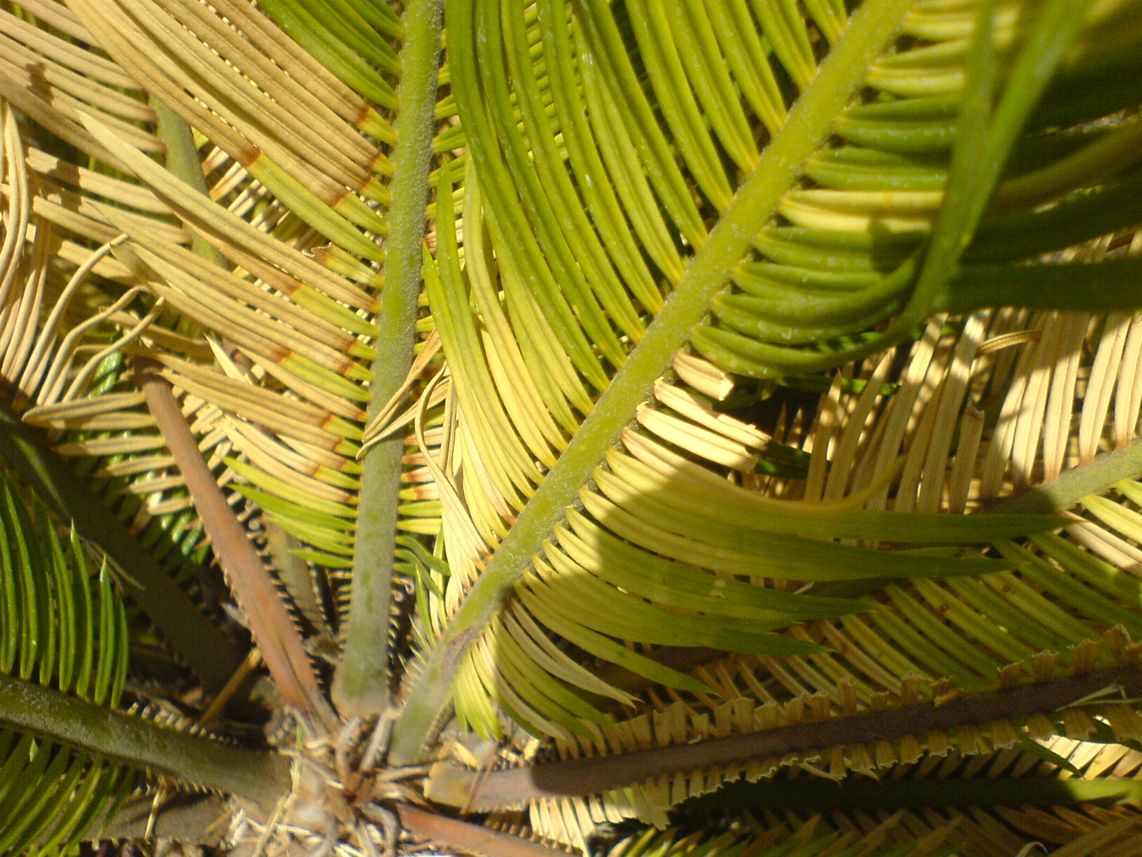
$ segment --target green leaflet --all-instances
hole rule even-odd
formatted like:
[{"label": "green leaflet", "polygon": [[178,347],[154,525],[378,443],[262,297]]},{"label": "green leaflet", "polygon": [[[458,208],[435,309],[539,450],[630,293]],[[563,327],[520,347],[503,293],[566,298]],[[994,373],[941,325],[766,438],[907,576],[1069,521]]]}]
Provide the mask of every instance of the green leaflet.
[{"label": "green leaflet", "polygon": [[[5,376],[34,425],[68,432],[61,450],[110,468],[105,502],[157,514],[119,559],[172,549],[186,579],[197,572],[196,513],[121,368],[136,355],[153,357],[231,505],[278,522],[302,542],[291,562],[305,587],[308,561],[325,567],[323,596],[343,609],[336,695],[343,712],[370,716],[404,704],[390,763],[446,749],[432,738],[453,705],[459,727],[499,739],[500,762],[535,735],[542,754],[611,756],[651,735],[680,748],[785,716],[796,729],[805,711],[870,709],[930,678],[941,703],[1055,663],[1098,664],[1132,649],[1113,625],[1140,635],[1136,511],[1136,468],[1137,267],[1142,22],[1130,1],[678,0],[447,0],[446,65],[438,68],[438,0],[408,3],[404,20],[386,0],[68,0],[41,29],[31,0],[0,19],[19,54],[0,76],[0,94],[18,109],[10,197],[19,202],[24,168],[34,206],[14,205],[16,263],[47,266],[0,309]],[[286,789],[280,760],[241,755],[211,769],[212,744],[174,741],[152,758],[130,751],[149,730],[40,685],[113,696],[123,674],[83,641],[117,631],[110,576],[80,598],[69,575],[76,541],[7,540],[16,566],[53,568],[44,578],[0,580],[0,662],[10,731],[0,733],[0,808],[30,773],[78,796],[64,814],[46,787],[0,835],[0,851],[56,819],[60,831],[82,828],[105,778],[87,776],[102,752],[163,773],[163,759],[195,757],[199,782],[270,801]],[[805,819],[772,802],[719,836],[647,835],[622,843],[630,854],[863,854],[918,820]],[[603,817],[667,824],[666,808],[729,777],[761,775],[751,768],[664,775],[672,781],[530,806],[534,831],[583,848]],[[853,742],[843,733],[806,763],[831,774],[871,770],[942,749]],[[969,720],[945,721],[960,746],[1012,746],[1009,720]],[[1136,711],[1119,704],[1090,733],[1123,749],[1137,734]],[[1015,728],[1086,736],[1083,706]],[[385,405],[386,443],[356,459],[364,425]],[[1130,783],[1094,784],[1059,799],[1131,796]],[[990,311],[991,306],[1112,311],[1108,317]],[[181,141],[163,133],[163,113],[182,116]],[[1079,498],[1086,525],[1055,513]],[[939,853],[937,828],[915,850]],[[141,580],[156,620],[157,584]],[[972,834],[1000,828],[986,811]],[[71,724],[35,719],[58,708]],[[102,347],[123,350],[83,366]]]},{"label": "green leaflet", "polygon": [[[683,619],[666,635],[641,599],[678,608],[689,594],[692,608],[722,618],[725,648],[750,648],[733,634],[735,609],[790,621],[796,610],[772,593],[717,602],[717,573],[800,581],[941,577],[998,572],[1009,563],[975,554],[970,546],[1059,526],[1050,517],[911,515],[766,501],[725,481],[723,474],[620,429],[668,359],[685,341],[721,369],[764,378],[820,372],[911,336],[913,328],[961,286],[956,267],[978,231],[985,236],[1037,188],[1071,204],[1085,188],[1079,162],[1108,164],[1125,156],[1105,140],[1129,139],[1131,125],[1096,142],[1044,155],[1039,172],[1006,176],[1003,168],[1013,147],[1027,145],[1027,117],[1080,29],[1076,7],[1052,4],[1020,40],[994,48],[991,6],[979,6],[971,50],[961,37],[869,62],[868,84],[882,94],[855,106],[829,127],[846,144],[820,149],[802,125],[784,125],[762,146],[743,137],[725,68],[752,77],[746,55],[722,64],[718,40],[681,6],[634,3],[624,11],[542,4],[535,19],[474,0],[449,7],[449,50],[456,94],[469,145],[463,272],[449,238],[442,243],[440,281],[428,274],[429,304],[438,309],[461,412],[472,419],[475,452],[463,477],[473,524],[484,536],[491,559],[468,559],[480,577],[470,588],[467,574],[451,578],[443,601],[460,604],[419,685],[438,688],[500,603],[572,503],[582,504],[575,560],[547,547],[552,575],[523,587],[530,604],[572,597],[593,605],[583,620],[548,612],[569,644],[608,625],[628,640],[694,646],[712,642]],[[546,450],[510,396],[532,382],[544,398],[588,414],[553,467],[537,479],[523,449]],[[614,227],[637,236],[667,279],[668,299],[643,332],[624,323],[630,304],[609,282],[622,270],[632,293],[642,278],[607,232]],[[790,12],[755,11],[777,63],[803,91],[793,114],[811,100],[830,63],[812,75],[809,43]],[[578,34],[580,94],[564,70],[543,81],[531,66],[539,55],[554,63],[556,34]],[[494,352],[506,334],[543,370],[505,388]],[[588,126],[600,154],[594,162],[579,141],[559,142],[553,118],[583,130],[578,104],[609,121]],[[416,691],[396,732],[398,757],[411,751],[412,732],[433,719]],[[1016,660],[1028,656],[1024,645],[1001,641],[965,610],[956,620]],[[777,187],[778,169],[800,164],[822,187]],[[569,367],[603,394],[587,409],[574,380],[551,382]],[[611,533],[647,558],[593,555]],[[500,301],[477,300],[475,317],[465,298],[499,279]],[[597,182],[625,204],[629,226],[624,230]],[[835,541],[847,538],[896,543],[876,551]],[[1107,307],[1135,300],[1124,288],[1106,291]],[[993,197],[1009,207],[990,221],[984,216]],[[987,659],[965,649],[959,654],[985,673]],[[619,351],[604,317],[630,338]],[[681,277],[671,277],[679,251],[691,264]],[[609,448],[618,438],[640,461]],[[766,225],[775,212],[794,226]],[[595,579],[624,592],[611,599]],[[751,88],[761,104],[761,78],[753,76]],[[509,323],[491,320],[502,302]],[[481,341],[481,318],[496,330]],[[639,164],[646,181],[635,181],[631,163]],[[499,523],[511,508],[511,530]],[[599,371],[614,375],[601,389]],[[1039,78],[1029,71],[1042,55]],[[659,249],[666,234],[674,250]]]},{"label": "green leaflet", "polygon": [[[35,683],[100,705],[116,706],[121,692],[127,663],[126,619],[123,605],[113,588],[107,567],[95,572],[88,553],[74,533],[63,539],[43,507],[20,496],[10,473],[0,471],[0,591],[5,609],[0,612],[0,675]],[[49,736],[14,730],[4,705],[0,703],[0,851],[45,854],[73,842],[132,788],[135,779],[121,768],[58,744]]]},{"label": "green leaflet", "polygon": [[98,571],[89,552],[73,531],[65,538],[43,506],[23,493],[9,472],[0,471],[0,587],[4,608],[0,613],[0,852],[50,855],[106,821],[107,814],[138,784],[140,774],[150,769],[178,779],[243,791],[256,800],[264,800],[266,783],[280,782],[285,771],[278,759],[221,745],[205,737],[155,725],[139,715],[117,714],[127,669],[128,649],[126,611],[105,561]]},{"label": "green leaflet", "polygon": [[[905,4],[871,4],[861,11],[846,38],[798,104],[798,120],[772,142],[712,234],[708,238],[642,340],[616,374],[554,469],[538,487],[523,515],[517,519],[432,654],[395,729],[393,758],[408,760],[419,754],[424,736],[444,702],[444,692],[466,646],[490,618],[535,555],[539,547],[631,415],[708,306],[708,302],[746,250],[752,235],[768,220],[799,165],[811,153],[830,120],[857,85],[866,64],[876,55]],[[477,79],[474,28],[488,34],[490,25],[468,4],[459,4],[449,9],[448,41],[455,82],[475,87]],[[493,168],[498,156],[492,151],[492,134],[468,125],[472,155],[479,168]],[[457,90],[464,121],[484,122],[488,103],[474,89]],[[529,228],[500,224],[501,233],[510,232],[520,251],[537,259],[538,247]],[[599,366],[591,357],[589,373],[575,341],[567,340],[570,358],[592,380]],[[489,210],[506,215],[516,207],[489,197]],[[501,182],[492,177],[480,186],[483,193],[503,193]],[[556,328],[578,338],[579,325]],[[535,274],[536,294],[541,294],[542,275]],[[552,305],[552,321],[564,310]]]}]

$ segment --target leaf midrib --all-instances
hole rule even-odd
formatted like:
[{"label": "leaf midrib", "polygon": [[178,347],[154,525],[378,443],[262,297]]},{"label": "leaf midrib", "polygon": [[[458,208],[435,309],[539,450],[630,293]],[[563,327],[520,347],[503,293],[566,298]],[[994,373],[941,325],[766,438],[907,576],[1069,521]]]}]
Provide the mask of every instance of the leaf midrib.
[{"label": "leaf midrib", "polygon": [[228,792],[253,800],[268,811],[277,799],[289,790],[289,760],[280,754],[229,745],[200,734],[161,726],[138,715],[125,714],[31,682],[0,674],[0,726],[34,734],[69,747],[83,754],[159,774],[178,781]]},{"label": "leaf midrib", "polygon": [[816,149],[861,82],[869,66],[892,37],[912,0],[870,0],[853,15],[847,32],[820,67],[816,77],[791,110],[785,126],[766,149],[660,311],[566,449],[537,490],[493,556],[419,674],[394,729],[389,760],[398,765],[417,758],[439,714],[448,702],[452,679],[466,649],[482,632],[565,512],[633,415],[708,309],[709,303],[747,250],[758,230],[771,218],[781,198],[796,179],[801,165]]},{"label": "leaf midrib", "polygon": [[[372,421],[402,384],[413,362],[425,225],[443,0],[416,0],[408,4],[402,19],[407,37],[401,52],[402,76],[396,93],[402,105],[393,125],[397,138],[392,157],[394,176],[391,186],[390,233],[383,275],[384,284],[378,317],[368,419]],[[345,635],[345,647],[332,690],[337,709],[345,716],[378,715],[388,707],[389,617],[402,469],[403,439],[400,435],[381,441],[364,455],[353,561],[350,605]]]},{"label": "leaf midrib", "polygon": [[750,732],[709,738],[693,743],[664,745],[605,755],[574,757],[499,769],[493,772],[464,770],[447,761],[436,764],[429,778],[429,797],[444,804],[462,803],[469,812],[485,812],[522,805],[526,802],[602,792],[681,772],[707,770],[720,766],[738,767],[760,759],[777,758],[834,747],[861,745],[873,734],[878,740],[896,743],[910,736],[921,736],[939,730],[954,734],[957,728],[967,725],[1009,722],[1075,705],[1107,687],[1119,688],[1130,699],[1142,688],[1142,670],[1135,664],[1076,675],[1056,675],[1045,681],[1021,684],[1010,688],[994,687],[938,704],[933,698],[885,709],[870,709],[811,722],[795,722]]}]

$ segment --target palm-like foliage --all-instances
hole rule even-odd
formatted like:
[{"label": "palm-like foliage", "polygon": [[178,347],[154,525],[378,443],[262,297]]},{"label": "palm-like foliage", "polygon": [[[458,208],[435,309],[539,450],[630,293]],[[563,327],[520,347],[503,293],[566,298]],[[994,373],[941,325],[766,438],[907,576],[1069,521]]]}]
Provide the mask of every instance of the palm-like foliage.
[{"label": "palm-like foliage", "polygon": [[[127,629],[122,605],[114,594],[107,568],[92,576],[89,560],[74,534],[68,541],[57,536],[41,507],[21,503],[7,480],[2,487],[6,526],[0,532],[0,566],[3,570],[4,613],[2,662],[6,695],[15,695],[13,678],[37,686],[53,686],[66,693],[98,705],[117,706],[127,667]],[[7,851],[44,836],[44,851],[85,831],[109,798],[131,787],[121,769],[26,731],[4,730],[0,737],[3,746],[4,836],[2,847]],[[27,798],[15,797],[26,789]]]},{"label": "palm-like foliage", "polygon": [[[151,627],[214,700],[245,656],[224,616],[233,598],[304,741],[291,800],[233,835],[369,850],[393,822],[459,850],[550,854],[515,830],[582,849],[603,824],[694,822],[689,798],[727,803],[725,834],[635,833],[619,853],[764,853],[788,834],[790,853],[931,853],[966,841],[976,854],[1036,837],[1088,849],[1130,837],[1128,802],[1135,800],[1138,606],[1142,326],[1136,321],[1140,8],[1129,0],[1030,3],[940,0],[497,3],[265,0],[7,0],[0,8],[4,239],[0,255],[0,364],[6,392],[4,458],[121,571],[137,649]],[[84,744],[74,759],[107,759],[263,800],[283,783],[279,756],[257,756],[263,789],[177,764],[198,738],[168,729],[170,761]],[[17,724],[0,702],[0,719],[24,729],[14,759],[41,740],[74,747],[65,720]],[[929,796],[929,811],[857,779],[875,771]],[[796,799],[777,809],[763,792],[720,786],[776,776]],[[951,805],[995,808],[938,810],[932,778],[964,780]],[[9,638],[40,608],[8,600]],[[821,796],[814,775],[850,782],[846,796]],[[481,814],[490,834],[447,815]],[[1057,775],[1074,787],[1035,792]]]}]

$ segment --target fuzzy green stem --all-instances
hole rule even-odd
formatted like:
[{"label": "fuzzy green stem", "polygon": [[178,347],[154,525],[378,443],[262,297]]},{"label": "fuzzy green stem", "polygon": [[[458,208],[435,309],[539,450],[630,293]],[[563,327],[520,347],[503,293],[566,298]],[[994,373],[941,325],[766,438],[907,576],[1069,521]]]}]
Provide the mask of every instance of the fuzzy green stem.
[{"label": "fuzzy green stem", "polygon": [[[870,0],[855,13],[847,30],[791,111],[787,123],[769,145],[663,307],[561,457],[526,506],[429,657],[395,727],[390,756],[397,764],[418,758],[440,711],[447,705],[456,668],[469,645],[482,633],[576,495],[651,389],[696,326],[761,227],[772,217],[780,200],[795,180],[804,161],[814,152],[863,79],[867,69],[893,35],[911,3],[907,0]],[[453,19],[462,27],[467,4],[459,2],[449,8],[449,33],[453,32]]]},{"label": "fuzzy green stem", "polygon": [[222,790],[254,801],[267,810],[290,790],[289,761],[281,755],[231,746],[198,734],[162,727],[141,717],[119,713],[36,684],[0,675],[0,724],[22,731],[28,731],[81,751],[113,761],[203,787]]},{"label": "fuzzy green stem", "polygon": [[[368,415],[372,419],[402,384],[412,363],[426,216],[428,179],[432,148],[437,70],[441,42],[442,0],[412,0],[403,16],[405,39],[400,55],[402,73],[397,92],[399,108],[394,125],[396,140],[392,160],[394,177],[391,185],[390,236],[385,248],[386,256]],[[364,456],[352,573],[352,587],[344,653],[335,678],[332,695],[343,716],[380,714],[388,705],[389,620],[403,440],[399,434],[375,445]]]},{"label": "fuzzy green stem", "polygon": [[[148,100],[157,117],[156,132],[167,148],[165,163],[167,170],[208,199],[209,193],[191,128],[185,120],[160,99],[152,97]],[[229,270],[230,265],[218,249],[207,241],[197,230],[190,229],[192,252],[211,263]],[[202,333],[202,326],[182,313],[166,310],[165,319],[181,334],[194,338]],[[181,225],[179,219],[171,217],[172,222]]]},{"label": "fuzzy green stem", "polygon": [[1021,514],[1043,512],[1051,512],[1068,508],[1086,496],[1103,494],[1116,483],[1125,479],[1137,478],[1142,472],[1142,441],[1137,441],[1122,449],[1098,455],[1090,461],[1061,473],[1055,480],[1035,487],[1015,497],[1003,501],[996,505],[992,511],[1005,514]]},{"label": "fuzzy green stem", "polygon": [[21,422],[8,405],[0,402],[0,460],[13,467],[32,490],[66,521],[73,523],[79,535],[96,547],[123,572],[122,587],[125,594],[148,616],[165,640],[213,693],[222,687],[242,662],[244,653],[209,620],[149,553],[139,549],[139,544],[84,481],[77,479],[66,463],[52,453],[38,432]]}]

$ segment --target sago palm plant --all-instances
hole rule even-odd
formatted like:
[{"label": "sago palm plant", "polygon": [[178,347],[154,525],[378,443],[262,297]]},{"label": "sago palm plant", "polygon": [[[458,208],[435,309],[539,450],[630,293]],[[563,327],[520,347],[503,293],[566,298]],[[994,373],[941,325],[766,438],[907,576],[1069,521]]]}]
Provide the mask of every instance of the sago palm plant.
[{"label": "sago palm plant", "polygon": [[0,853],[53,853],[102,836],[181,841],[249,854],[726,855],[910,854],[1140,853],[1142,782],[1142,445],[1142,289],[1142,4],[1131,0],[243,0],[0,0]]}]

